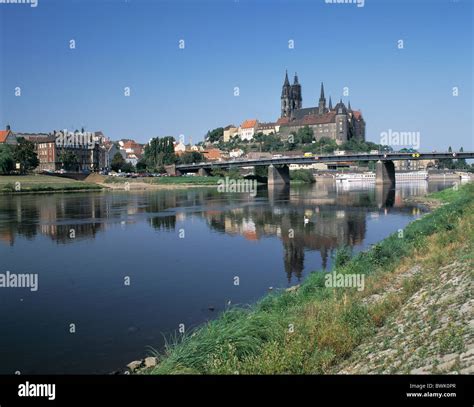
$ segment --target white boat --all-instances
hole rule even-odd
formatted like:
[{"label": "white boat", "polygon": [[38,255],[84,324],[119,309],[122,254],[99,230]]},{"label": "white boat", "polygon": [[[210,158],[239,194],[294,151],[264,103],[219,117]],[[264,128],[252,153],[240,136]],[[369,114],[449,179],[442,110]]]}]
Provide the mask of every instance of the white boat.
[{"label": "white boat", "polygon": [[[363,173],[344,173],[336,175],[336,182],[363,182],[361,183],[370,182],[375,182],[376,178],[376,174],[373,172],[365,172]],[[395,177],[396,181],[400,182],[409,181],[419,181],[428,179],[428,175],[427,171],[413,171],[409,172],[396,172]]]},{"label": "white boat", "polygon": [[337,174],[336,177],[336,182],[375,182],[375,173],[370,172],[367,172],[363,173],[349,173]]},{"label": "white boat", "polygon": [[428,172],[426,171],[412,171],[408,172],[397,172],[395,173],[395,177],[396,181],[402,182],[405,181],[414,181],[427,180],[428,178]]}]

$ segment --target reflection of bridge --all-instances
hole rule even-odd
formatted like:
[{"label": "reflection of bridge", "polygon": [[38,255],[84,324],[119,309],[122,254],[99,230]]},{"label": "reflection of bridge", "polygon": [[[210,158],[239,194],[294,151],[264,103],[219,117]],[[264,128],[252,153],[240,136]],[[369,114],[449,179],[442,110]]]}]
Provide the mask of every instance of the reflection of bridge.
[{"label": "reflection of bridge", "polygon": [[187,164],[168,166],[167,171],[173,174],[180,175],[187,172],[197,172],[201,175],[208,175],[211,170],[216,169],[225,169],[256,166],[269,166],[268,171],[268,184],[289,184],[289,169],[288,165],[292,164],[309,165],[316,163],[329,163],[367,161],[376,161],[376,184],[384,184],[395,185],[395,170],[393,161],[398,160],[448,159],[470,159],[474,158],[474,152],[414,153],[386,152],[388,153],[369,154],[365,153],[353,153],[342,155],[323,155],[308,157],[296,156],[298,157],[286,157],[267,159],[237,160],[218,162],[205,162],[193,164]]}]

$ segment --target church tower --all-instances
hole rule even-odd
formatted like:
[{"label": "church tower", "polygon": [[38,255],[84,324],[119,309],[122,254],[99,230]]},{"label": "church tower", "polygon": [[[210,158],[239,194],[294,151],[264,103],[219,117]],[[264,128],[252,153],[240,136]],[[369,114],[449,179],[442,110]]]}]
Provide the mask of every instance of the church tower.
[{"label": "church tower", "polygon": [[296,110],[301,109],[302,107],[302,97],[301,86],[299,83],[297,74],[295,73],[293,86],[291,86],[292,104],[292,113]]},{"label": "church tower", "polygon": [[281,117],[290,117],[291,115],[293,102],[292,95],[292,88],[289,82],[288,77],[288,73],[286,72],[284,83],[282,88],[281,99]]},{"label": "church tower", "polygon": [[321,91],[319,101],[319,107],[318,111],[319,115],[321,115],[327,112],[326,107],[326,100],[324,94],[324,86],[322,82],[321,85]]}]

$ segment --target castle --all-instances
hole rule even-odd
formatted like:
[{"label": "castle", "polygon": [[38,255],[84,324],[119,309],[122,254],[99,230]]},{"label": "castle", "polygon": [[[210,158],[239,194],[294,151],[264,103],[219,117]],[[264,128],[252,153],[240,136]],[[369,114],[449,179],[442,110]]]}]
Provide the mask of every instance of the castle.
[{"label": "castle", "polygon": [[341,99],[333,109],[331,98],[329,98],[329,104],[326,108],[326,100],[324,92],[324,86],[321,82],[320,96],[318,106],[305,108],[302,107],[302,95],[301,84],[299,83],[297,74],[295,74],[293,83],[291,86],[288,77],[288,73],[286,73],[281,95],[281,116],[276,123],[279,125],[280,134],[285,135],[296,132],[301,128],[307,126],[312,128],[314,135],[317,140],[326,137],[334,139],[339,145],[353,138],[360,140],[365,140],[365,121],[360,110],[353,110],[349,102],[347,108]]}]

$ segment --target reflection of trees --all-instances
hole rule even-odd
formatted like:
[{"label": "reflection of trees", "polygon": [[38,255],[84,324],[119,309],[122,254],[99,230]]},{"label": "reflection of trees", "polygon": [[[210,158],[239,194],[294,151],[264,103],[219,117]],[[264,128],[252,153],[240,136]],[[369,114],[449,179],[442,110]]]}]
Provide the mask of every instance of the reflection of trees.
[{"label": "reflection of trees", "polygon": [[15,240],[15,236],[19,235],[27,239],[33,239],[37,233],[37,229],[38,207],[34,205],[22,205],[22,196],[19,196],[20,200],[11,199],[10,197],[0,197],[0,240],[4,241],[13,246]]},{"label": "reflection of trees", "polygon": [[175,229],[176,223],[176,217],[175,215],[172,215],[168,216],[158,216],[150,218],[150,223],[152,227],[158,230],[160,230],[171,231]]},{"label": "reflection of trees", "polygon": [[98,195],[81,196],[63,195],[37,196],[33,195],[21,195],[0,200],[0,211],[3,215],[0,224],[0,238],[13,246],[16,235],[31,239],[39,233],[59,243],[70,243],[81,239],[95,238],[97,232],[103,229],[102,220],[107,217],[107,203]]},{"label": "reflection of trees", "polygon": [[207,189],[182,190],[159,192],[148,192],[141,194],[127,194],[123,193],[105,194],[64,194],[0,196],[0,240],[13,246],[16,235],[32,240],[38,233],[49,237],[54,241],[64,244],[87,239],[94,239],[99,231],[107,227],[107,221],[111,219],[121,221],[130,216],[142,213],[149,214],[149,224],[156,229],[169,231],[175,229],[177,218],[176,208],[181,208],[180,213],[184,218],[187,212],[182,208],[191,208],[193,212],[205,204],[206,209],[216,207],[239,204],[239,196],[219,194],[215,188]]},{"label": "reflection of trees", "polygon": [[302,276],[302,274],[304,267],[304,247],[295,239],[290,239],[289,242],[284,243],[284,265],[288,280],[290,282],[293,275],[299,280]]}]

